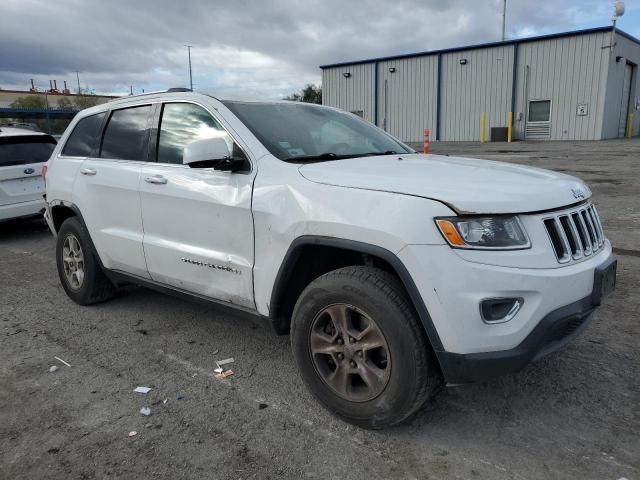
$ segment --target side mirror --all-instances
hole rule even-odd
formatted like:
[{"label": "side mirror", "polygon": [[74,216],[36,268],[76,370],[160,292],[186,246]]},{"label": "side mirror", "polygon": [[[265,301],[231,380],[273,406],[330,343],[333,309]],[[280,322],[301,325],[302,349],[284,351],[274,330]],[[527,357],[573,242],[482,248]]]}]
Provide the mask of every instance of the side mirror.
[{"label": "side mirror", "polygon": [[213,137],[192,142],[186,145],[183,151],[183,164],[188,165],[193,168],[212,168],[217,170],[234,172],[247,169],[247,162],[246,158],[242,152],[235,144],[232,152],[230,152],[227,143],[223,138],[217,137]]},{"label": "side mirror", "polygon": [[[191,142],[185,146],[183,152],[183,164],[193,166],[198,166],[203,162],[211,163],[216,162],[218,163],[230,157],[231,153],[225,140],[219,137],[214,137]],[[208,166],[213,166],[213,164]]]}]

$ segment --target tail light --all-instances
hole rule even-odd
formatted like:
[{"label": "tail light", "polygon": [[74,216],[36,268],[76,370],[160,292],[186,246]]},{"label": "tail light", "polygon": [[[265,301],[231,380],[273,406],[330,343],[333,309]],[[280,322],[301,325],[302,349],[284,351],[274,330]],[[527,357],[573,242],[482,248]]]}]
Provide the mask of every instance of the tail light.
[{"label": "tail light", "polygon": [[46,177],[48,168],[47,164],[44,164],[42,167],[41,174],[46,184]]}]

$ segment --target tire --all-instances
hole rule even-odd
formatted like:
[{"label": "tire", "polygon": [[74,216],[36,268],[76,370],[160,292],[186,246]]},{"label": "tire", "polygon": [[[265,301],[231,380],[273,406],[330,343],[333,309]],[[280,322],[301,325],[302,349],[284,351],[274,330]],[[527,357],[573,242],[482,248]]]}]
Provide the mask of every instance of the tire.
[{"label": "tire", "polygon": [[[88,305],[98,303],[112,298],[115,293],[116,288],[106,276],[102,270],[88,233],[81,223],[73,216],[64,221],[58,232],[56,246],[56,260],[59,277],[63,287],[68,296],[75,302],[81,305]],[[81,270],[82,276],[81,282],[78,274],[72,274]]]},{"label": "tire", "polygon": [[[381,429],[401,422],[418,410],[434,391],[438,381],[438,368],[426,335],[402,286],[395,277],[380,269],[361,266],[353,266],[332,271],[311,282],[300,295],[293,312],[291,338],[293,353],[304,381],[312,393],[328,410],[348,422],[364,428]],[[347,325],[347,334],[335,327],[334,317],[343,325]],[[371,320],[382,336],[371,329]],[[384,346],[367,350],[363,349],[380,344]],[[353,332],[362,335],[360,339],[352,337]],[[347,340],[352,347],[346,348]],[[349,336],[341,341],[340,336]]]}]

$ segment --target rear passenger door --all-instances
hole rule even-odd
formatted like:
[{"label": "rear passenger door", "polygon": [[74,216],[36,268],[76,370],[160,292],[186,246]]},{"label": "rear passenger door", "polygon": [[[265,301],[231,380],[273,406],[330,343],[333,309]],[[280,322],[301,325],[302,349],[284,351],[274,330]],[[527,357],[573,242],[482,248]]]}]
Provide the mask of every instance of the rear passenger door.
[{"label": "rear passenger door", "polygon": [[151,160],[157,160],[144,165],[140,184],[144,237],[144,248],[148,269],[153,280],[192,293],[254,309],[252,274],[254,248],[251,204],[252,184],[255,171],[230,173],[207,168],[195,168],[182,164],[184,147],[191,142],[212,137],[224,138],[231,152],[234,145],[239,155],[243,154],[231,136],[205,108],[197,104],[176,102],[159,105],[158,135],[154,135]]},{"label": "rear passenger door", "polygon": [[147,158],[149,137],[153,106],[148,104],[112,110],[107,118],[103,133],[89,157],[85,159],[80,167],[74,186],[74,193],[88,229],[97,251],[106,268],[121,271],[145,278],[149,277],[146,266],[142,244],[143,234],[138,186],[142,166]]}]

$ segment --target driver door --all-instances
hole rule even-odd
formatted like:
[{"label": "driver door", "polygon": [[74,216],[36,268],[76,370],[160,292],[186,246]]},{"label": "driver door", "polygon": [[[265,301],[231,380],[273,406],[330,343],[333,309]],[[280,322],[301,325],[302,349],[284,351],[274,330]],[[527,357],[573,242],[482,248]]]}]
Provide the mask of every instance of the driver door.
[{"label": "driver door", "polygon": [[206,168],[193,168],[182,163],[184,147],[192,142],[213,137],[220,137],[226,140],[232,152],[234,140],[213,116],[199,104],[174,102],[159,105],[159,122],[155,141],[156,149],[152,148],[150,161],[143,166],[140,181],[142,219],[144,231],[143,246],[149,273],[154,281],[177,289],[249,308],[254,308],[252,273],[254,258],[253,219],[251,209],[252,182],[255,172],[227,172]]}]

